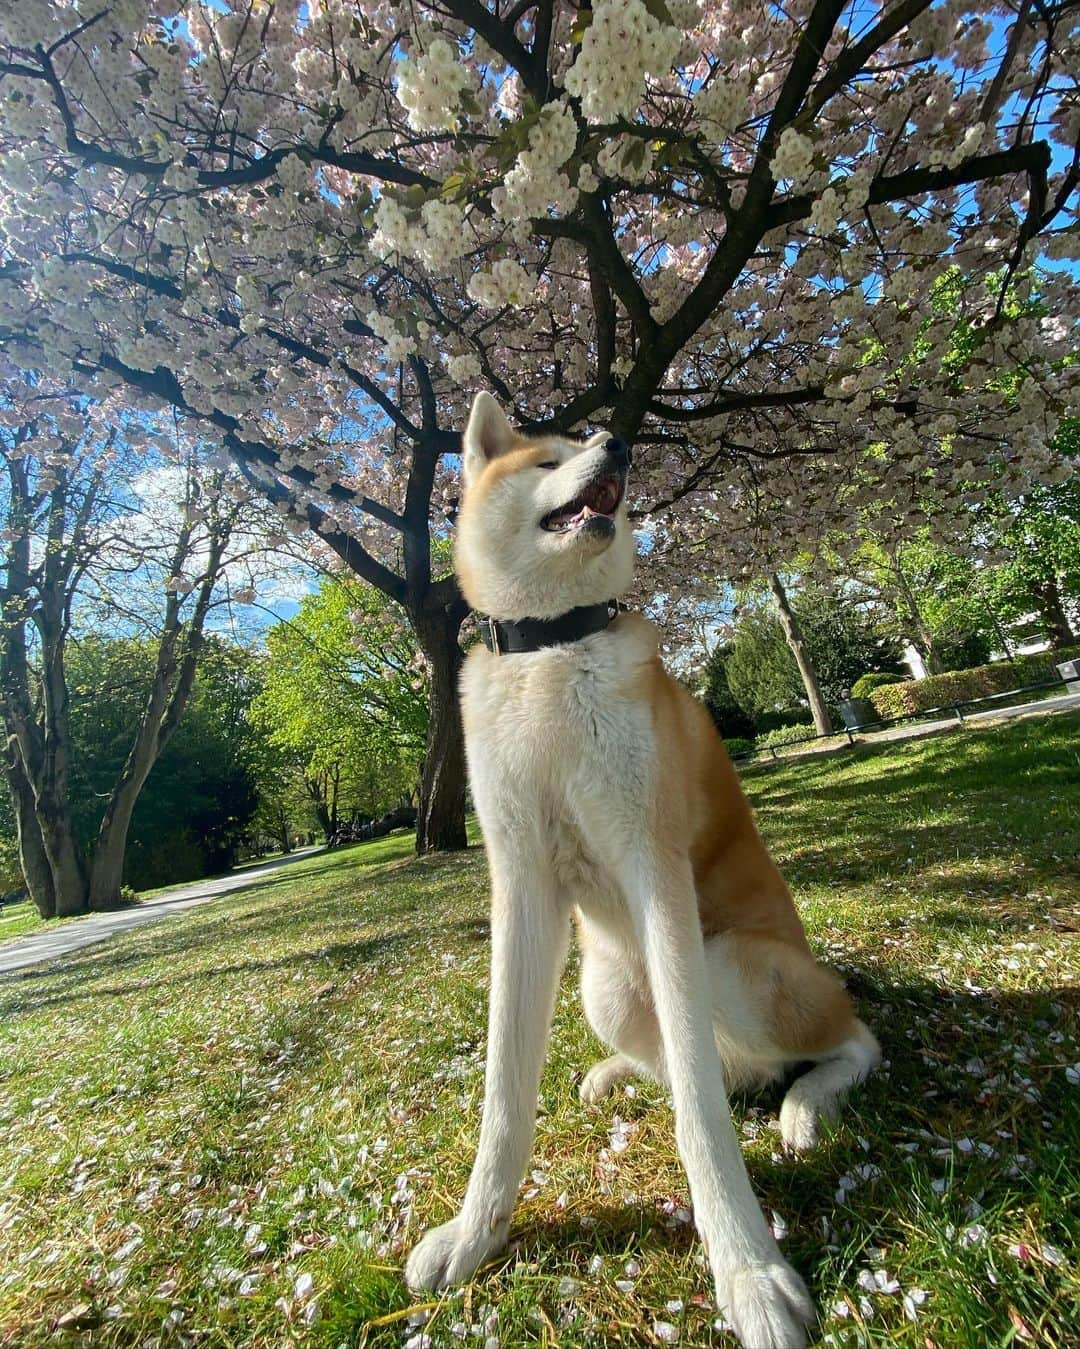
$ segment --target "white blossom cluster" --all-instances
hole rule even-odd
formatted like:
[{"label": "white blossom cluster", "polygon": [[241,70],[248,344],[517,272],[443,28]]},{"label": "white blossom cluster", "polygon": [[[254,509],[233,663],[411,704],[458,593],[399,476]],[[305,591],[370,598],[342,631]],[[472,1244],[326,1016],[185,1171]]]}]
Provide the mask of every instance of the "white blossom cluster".
[{"label": "white blossom cluster", "polygon": [[481,364],[478,356],[474,352],[448,356],[445,362],[449,376],[458,386],[472,387],[479,378],[481,371]]},{"label": "white blossom cluster", "polygon": [[790,180],[799,185],[809,177],[813,166],[814,145],[812,140],[792,127],[787,127],[781,135],[771,162],[772,174],[777,181]]},{"label": "white blossom cluster", "polygon": [[454,130],[457,126],[461,115],[461,96],[471,84],[469,73],[452,46],[443,38],[435,38],[425,51],[405,58],[397,65],[397,98],[407,113],[409,126],[418,131]]},{"label": "white blossom cluster", "polygon": [[519,308],[532,300],[535,290],[535,279],[514,259],[504,258],[495,262],[489,270],[476,272],[468,283],[468,294],[481,305],[491,309],[508,305]]},{"label": "white blossom cluster", "polygon": [[644,139],[624,135],[613,138],[605,143],[597,155],[597,167],[605,176],[618,177],[632,183],[643,182],[648,176],[654,161],[653,147]]},{"label": "white blossom cluster", "polygon": [[375,207],[376,228],[371,241],[372,252],[380,259],[394,258],[404,261],[418,261],[422,267],[432,272],[440,272],[463,255],[469,244],[464,212],[456,204],[437,198],[426,201],[418,211],[409,211],[392,196],[382,195]]},{"label": "white blossom cluster", "polygon": [[735,78],[717,77],[702,85],[693,96],[694,109],[703,132],[714,145],[721,147],[731,134],[744,120],[748,112],[750,100],[750,80],[744,75]]},{"label": "white blossom cluster", "polygon": [[525,222],[554,210],[558,214],[570,213],[576,204],[578,192],[563,169],[576,150],[577,128],[571,109],[563,102],[546,104],[530,131],[528,148],[521,152],[501,188],[496,188],[492,195],[492,206],[503,219]]},{"label": "white blossom cluster", "polygon": [[564,79],[567,92],[580,99],[584,113],[590,121],[607,122],[633,117],[641,101],[647,75],[664,76],[678,55],[683,39],[682,31],[662,23],[651,15],[642,0],[598,0],[593,7],[593,17],[583,37],[580,53]]},{"label": "white blossom cluster", "polygon": [[398,364],[416,351],[416,344],[412,337],[401,329],[392,317],[372,310],[366,316],[366,322],[384,345],[384,358],[390,366]]}]

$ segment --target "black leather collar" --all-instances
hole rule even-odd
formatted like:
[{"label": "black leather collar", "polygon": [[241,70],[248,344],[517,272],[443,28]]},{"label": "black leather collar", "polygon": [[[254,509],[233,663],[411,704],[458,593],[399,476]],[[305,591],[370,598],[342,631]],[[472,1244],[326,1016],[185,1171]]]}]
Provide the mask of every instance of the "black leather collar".
[{"label": "black leather collar", "polygon": [[553,619],[498,620],[488,617],[480,618],[480,635],[488,649],[498,655],[535,652],[547,647],[573,642],[605,629],[619,612],[618,602],[613,600],[599,604],[577,607]]}]

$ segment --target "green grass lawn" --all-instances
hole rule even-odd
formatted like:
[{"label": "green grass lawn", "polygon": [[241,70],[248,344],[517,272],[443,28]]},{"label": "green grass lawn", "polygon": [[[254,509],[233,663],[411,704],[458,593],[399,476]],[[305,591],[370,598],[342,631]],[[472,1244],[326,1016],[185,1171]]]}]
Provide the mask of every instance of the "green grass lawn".
[{"label": "green grass lawn", "polygon": [[[513,1254],[468,1289],[412,1309],[399,1275],[404,1252],[426,1225],[447,1219],[463,1191],[477,1135],[483,1068],[488,941],[485,869],[480,851],[416,862],[401,836],[300,862],[236,895],[73,956],[61,973],[0,979],[0,1345],[72,1344],[270,1346],[631,1345],[720,1343],[663,1093],[642,1083],[596,1110],[578,1105],[575,1083],[600,1050],[582,1021],[571,967],[559,1002],[532,1163],[516,1213]],[[762,827],[792,883],[818,953],[840,967],[885,1049],[886,1067],[853,1099],[828,1143],[804,1161],[780,1156],[775,1097],[738,1102],[737,1117],[755,1186],[822,1310],[821,1342],[941,1348],[1080,1343],[1077,1213],[1080,1209],[1080,943],[1080,717],[1062,716],[746,772]]]},{"label": "green grass lawn", "polygon": [[[86,914],[74,915],[68,918],[44,920],[35,907],[28,899],[0,908],[0,946],[13,939],[24,936],[39,930],[51,929],[90,916]],[[275,853],[259,858],[252,858],[217,876],[193,879],[141,892],[139,899],[158,897],[180,889],[186,889],[199,884],[204,880],[216,879],[223,875],[235,874],[264,867],[271,863],[286,860],[289,855]],[[119,907],[131,907],[126,902]]]},{"label": "green grass lawn", "polygon": [[7,905],[0,909],[0,944],[17,937],[23,936],[43,926],[43,922],[33,904],[26,899],[16,903]]}]

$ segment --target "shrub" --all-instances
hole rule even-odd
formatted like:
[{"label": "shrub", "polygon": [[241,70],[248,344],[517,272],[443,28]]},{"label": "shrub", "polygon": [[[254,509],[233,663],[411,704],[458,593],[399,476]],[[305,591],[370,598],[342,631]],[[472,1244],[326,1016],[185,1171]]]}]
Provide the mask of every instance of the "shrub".
[{"label": "shrub", "polygon": [[753,752],[755,748],[755,740],[733,736],[725,739],[725,744],[728,754],[733,758]]},{"label": "shrub", "polygon": [[911,676],[896,672],[873,672],[865,674],[855,681],[850,691],[850,698],[868,698],[874,689],[908,680]]},{"label": "shrub", "polygon": [[760,740],[762,733],[774,731],[781,728],[787,728],[807,725],[808,709],[805,706],[780,710],[771,710],[758,713],[754,718],[756,737]]},{"label": "shrub", "polygon": [[951,672],[922,679],[884,685],[872,690],[869,697],[879,715],[886,719],[916,714],[1005,692],[1056,677],[1056,664],[1080,654],[1080,647],[1043,652],[960,671]]},{"label": "shrub", "polygon": [[814,724],[804,722],[800,724],[786,726],[777,728],[757,737],[756,742],[757,748],[777,747],[811,739],[816,735]]}]

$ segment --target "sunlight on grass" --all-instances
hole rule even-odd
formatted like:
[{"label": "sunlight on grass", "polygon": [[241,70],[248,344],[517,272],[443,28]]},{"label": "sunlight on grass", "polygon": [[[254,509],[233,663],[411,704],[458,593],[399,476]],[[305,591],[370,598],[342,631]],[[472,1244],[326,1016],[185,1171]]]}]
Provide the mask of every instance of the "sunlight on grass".
[{"label": "sunlight on grass", "polygon": [[[720,1343],[663,1094],[641,1082],[600,1110],[578,1104],[575,1083],[600,1049],[583,1023],[571,968],[559,1000],[533,1158],[514,1223],[515,1252],[469,1288],[414,1311],[400,1280],[402,1254],[427,1224],[449,1217],[463,1190],[477,1134],[483,1073],[488,946],[485,869],[481,852],[415,860],[409,837],[397,836],[314,857],[254,879],[244,892],[73,956],[59,973],[23,972],[0,983],[0,1344],[53,1344],[58,1327],[96,1347],[188,1342],[215,1346],[533,1344],[569,1346]],[[822,1342],[911,1346],[1064,1345],[1080,1338],[1077,1262],[1080,915],[1080,718],[1066,716],[745,773],[763,829],[792,883],[818,953],[839,967],[884,1043],[887,1066],[853,1101],[823,1149],[797,1164],[779,1155],[775,1097],[738,1102],[738,1119],[756,1189],[822,1310]]]},{"label": "sunlight on grass", "polygon": [[25,935],[42,927],[43,922],[34,906],[26,900],[19,903],[5,906],[0,911],[0,944],[14,937]]}]

